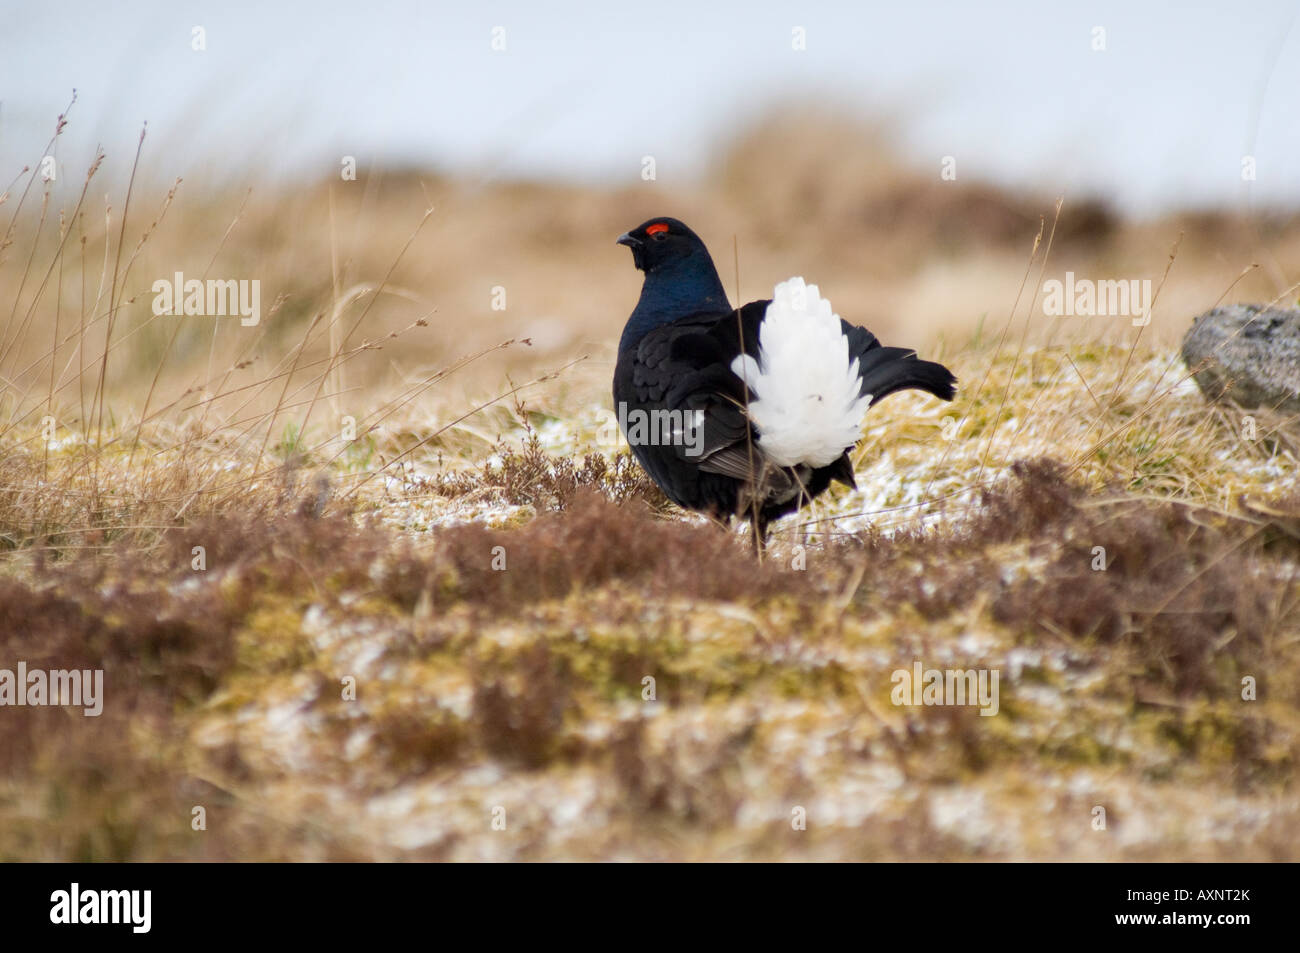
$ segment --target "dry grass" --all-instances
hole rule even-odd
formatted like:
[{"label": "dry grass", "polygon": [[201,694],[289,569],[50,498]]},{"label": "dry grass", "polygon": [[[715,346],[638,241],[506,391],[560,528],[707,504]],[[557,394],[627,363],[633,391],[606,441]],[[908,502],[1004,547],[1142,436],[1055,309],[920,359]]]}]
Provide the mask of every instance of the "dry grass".
[{"label": "dry grass", "polygon": [[[1293,778],[1300,751],[1297,603],[1300,544],[1283,530],[1179,504],[1090,496],[1045,463],[1018,467],[1011,481],[985,493],[977,517],[938,531],[858,536],[812,552],[802,573],[786,558],[756,566],[740,543],[713,527],[662,519],[635,502],[619,506],[589,490],[514,529],[453,525],[416,538],[375,521],[305,512],[194,521],[144,555],[120,541],[108,557],[84,552],[37,568],[35,580],[5,580],[5,656],[47,668],[104,668],[109,699],[99,720],[52,709],[11,709],[5,719],[4,857],[101,859],[184,858],[932,857],[1295,858]],[[888,704],[891,674],[917,658],[933,665],[998,668],[1004,679],[999,717],[985,720],[968,708],[895,709]],[[1089,832],[1090,810],[1099,803],[1115,815],[1109,833]],[[206,833],[187,827],[194,804],[210,810]],[[975,816],[948,816],[953,797],[981,805]],[[792,808],[808,810],[809,831],[789,830]],[[1241,701],[1241,678],[1258,679],[1259,700]],[[192,546],[207,546],[208,570],[191,569]],[[1107,547],[1107,570],[1092,569],[1094,544]],[[493,831],[491,809],[505,808],[507,831]],[[646,677],[654,678],[655,701],[643,699]],[[1027,815],[1026,791],[1041,792]]]},{"label": "dry grass", "polygon": [[[264,199],[140,195],[106,217],[50,189],[10,189],[0,267],[0,667],[104,669],[107,699],[98,719],[60,708],[0,708],[0,859],[537,859],[864,858],[1300,859],[1295,771],[1300,751],[1300,501],[1295,494],[1296,422],[1260,412],[1254,440],[1233,408],[1206,404],[1174,357],[1171,332],[1223,296],[1273,298],[1300,261],[1300,230],[1285,216],[1251,226],[1213,217],[1133,226],[1100,205],[1067,205],[1058,223],[1039,220],[1037,199],[925,181],[889,162],[876,133],[822,124],[823,148],[774,158],[783,126],[756,127],[699,190],[587,191],[521,184],[482,186],[396,173]],[[874,412],[856,462],[860,492],[837,491],[779,525],[770,558],[757,565],[739,537],[671,508],[616,442],[607,404],[613,338],[636,288],[626,260],[591,261],[591,243],[661,210],[736,226],[747,298],[794,271],[815,277],[843,313],[950,363],[963,384],[953,405],[900,394]],[[1043,319],[1031,290],[1060,269],[1160,278],[1178,228],[1186,231],[1151,326]],[[175,271],[263,280],[262,325],[151,316],[148,285]],[[891,705],[891,674],[913,664],[1000,671],[1001,711]],[[794,206],[815,209],[819,228],[785,229]],[[1263,242],[1271,264],[1235,281]],[[490,311],[490,288],[508,287],[508,310]],[[207,830],[191,829],[193,807],[207,808]],[[1108,829],[1092,830],[1094,807],[1107,808]],[[871,178],[840,157],[871,158]]]}]

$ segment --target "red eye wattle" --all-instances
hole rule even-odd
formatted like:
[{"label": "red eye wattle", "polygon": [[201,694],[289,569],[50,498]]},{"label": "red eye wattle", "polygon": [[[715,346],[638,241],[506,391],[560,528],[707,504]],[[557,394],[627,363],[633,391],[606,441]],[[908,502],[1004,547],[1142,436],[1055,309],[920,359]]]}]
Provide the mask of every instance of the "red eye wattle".
[{"label": "red eye wattle", "polygon": [[657,223],[646,228],[646,235],[651,236],[668,232],[669,228],[668,224]]}]

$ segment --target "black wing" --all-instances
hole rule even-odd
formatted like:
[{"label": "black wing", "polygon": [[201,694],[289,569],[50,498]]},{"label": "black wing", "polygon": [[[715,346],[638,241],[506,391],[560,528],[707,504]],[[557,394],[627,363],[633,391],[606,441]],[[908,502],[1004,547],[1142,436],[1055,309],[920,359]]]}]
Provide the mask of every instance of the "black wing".
[{"label": "black wing", "polygon": [[614,380],[614,399],[626,412],[662,409],[696,415],[702,426],[692,441],[680,441],[668,446],[633,446],[633,452],[670,497],[684,506],[731,509],[733,500],[716,498],[728,495],[724,480],[713,480],[702,473],[749,483],[754,473],[762,473],[764,462],[743,407],[752,396],[730,366],[740,352],[757,355],[758,327],[769,301],[757,301],[733,312],[696,314],[650,331],[633,347],[620,356]]}]

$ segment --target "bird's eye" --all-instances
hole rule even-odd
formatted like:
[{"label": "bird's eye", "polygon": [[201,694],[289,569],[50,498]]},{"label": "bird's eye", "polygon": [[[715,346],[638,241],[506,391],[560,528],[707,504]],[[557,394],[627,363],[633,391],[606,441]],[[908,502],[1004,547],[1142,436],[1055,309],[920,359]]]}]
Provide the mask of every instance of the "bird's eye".
[{"label": "bird's eye", "polygon": [[646,234],[650,237],[656,240],[662,240],[667,237],[669,229],[668,225],[661,223],[657,223],[646,228]]}]

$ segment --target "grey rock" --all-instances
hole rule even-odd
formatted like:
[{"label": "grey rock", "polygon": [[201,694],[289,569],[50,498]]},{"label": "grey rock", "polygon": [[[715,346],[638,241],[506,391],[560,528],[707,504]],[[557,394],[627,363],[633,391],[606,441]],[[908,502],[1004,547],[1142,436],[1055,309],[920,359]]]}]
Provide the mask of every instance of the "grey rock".
[{"label": "grey rock", "polygon": [[1244,408],[1266,407],[1300,414],[1300,309],[1266,309],[1257,305],[1234,305],[1214,309],[1195,318],[1182,343],[1182,355],[1203,393],[1211,400],[1228,399]]}]

